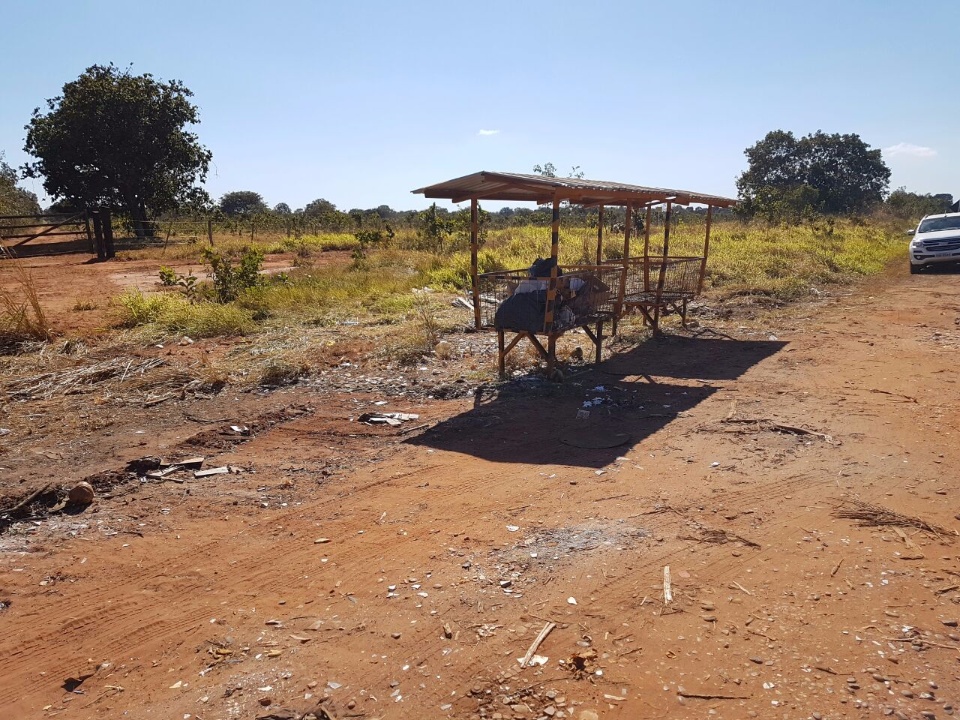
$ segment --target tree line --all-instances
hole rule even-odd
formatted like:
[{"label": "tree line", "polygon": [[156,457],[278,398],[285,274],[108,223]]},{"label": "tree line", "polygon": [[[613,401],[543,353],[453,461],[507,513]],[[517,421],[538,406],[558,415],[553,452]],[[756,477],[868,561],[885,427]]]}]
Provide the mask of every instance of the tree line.
[{"label": "tree line", "polygon": [[[46,110],[36,109],[26,127],[25,151],[34,159],[20,168],[22,177],[41,179],[55,211],[107,206],[124,217],[138,237],[150,235],[158,219],[199,215],[233,221],[255,221],[275,227],[354,232],[393,232],[393,228],[410,227],[438,236],[467,222],[468,211],[433,207],[424,211],[395,210],[384,204],[375,208],[342,210],[321,197],[296,210],[282,201],[270,208],[260,193],[250,189],[228,192],[215,203],[203,187],[213,155],[193,130],[201,121],[190,91],[181,81],[163,81],[111,65],[93,65],[64,87],[61,95],[46,101]],[[778,222],[799,222],[818,215],[862,214],[880,208],[903,218],[947,210],[953,200],[951,194],[921,195],[900,188],[888,194],[890,172],[878,149],[871,148],[856,134],[828,134],[821,131],[797,138],[793,133],[775,129],[745,151],[749,167],[737,178],[740,217]],[[36,196],[17,185],[17,173],[0,158],[0,214],[25,214],[39,211]],[[521,207],[481,213],[484,228],[550,223],[550,208]],[[561,209],[562,220],[596,226],[598,211],[568,206]],[[624,209],[609,208],[604,216],[612,228],[624,223]],[[556,166],[548,162],[533,169],[544,176],[555,176]],[[703,211],[677,208],[677,218]],[[573,166],[569,177],[584,177],[579,166]]]}]

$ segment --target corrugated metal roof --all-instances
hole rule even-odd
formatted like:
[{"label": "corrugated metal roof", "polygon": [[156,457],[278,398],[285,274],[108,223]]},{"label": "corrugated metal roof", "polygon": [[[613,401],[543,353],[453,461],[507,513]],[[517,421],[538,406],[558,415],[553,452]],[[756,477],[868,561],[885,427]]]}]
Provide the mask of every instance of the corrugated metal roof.
[{"label": "corrugated metal roof", "polygon": [[569,178],[554,178],[528,174],[482,171],[476,173],[418,189],[412,192],[429,198],[446,199],[459,202],[473,198],[506,201],[531,201],[541,203],[551,202],[555,198],[585,205],[595,204],[620,205],[664,202],[668,199],[683,205],[694,203],[729,208],[737,203],[735,199],[678,189],[649,187],[616,182]]}]

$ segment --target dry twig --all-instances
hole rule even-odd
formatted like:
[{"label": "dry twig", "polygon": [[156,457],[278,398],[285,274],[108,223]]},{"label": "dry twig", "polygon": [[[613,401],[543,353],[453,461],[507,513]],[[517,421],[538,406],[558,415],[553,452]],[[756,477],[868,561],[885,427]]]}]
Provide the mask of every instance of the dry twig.
[{"label": "dry twig", "polygon": [[879,505],[870,503],[854,498],[846,498],[840,501],[833,513],[835,517],[840,518],[858,520],[860,526],[870,527],[889,526],[912,527],[940,536],[949,532],[944,528],[927,522],[919,518],[902,514]]}]

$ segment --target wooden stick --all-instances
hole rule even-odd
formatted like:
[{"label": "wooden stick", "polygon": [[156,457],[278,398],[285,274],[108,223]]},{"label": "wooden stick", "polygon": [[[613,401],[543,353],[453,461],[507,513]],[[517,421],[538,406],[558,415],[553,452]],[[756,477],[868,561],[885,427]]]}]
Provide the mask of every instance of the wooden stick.
[{"label": "wooden stick", "polygon": [[752,593],[736,581],[732,581],[730,584],[743,592],[748,595],[752,595]]},{"label": "wooden stick", "polygon": [[737,699],[746,700],[752,698],[749,696],[734,695],[699,693],[694,693],[686,691],[678,691],[677,695],[684,698],[709,700],[718,699],[730,700]]},{"label": "wooden stick", "polygon": [[664,600],[665,604],[669,604],[672,600],[671,578],[670,573],[670,566],[664,566],[663,573],[663,586]]},{"label": "wooden stick", "polygon": [[548,621],[539,634],[530,646],[520,663],[520,668],[525,668],[539,647],[552,630],[556,627],[556,623]]},{"label": "wooden stick", "polygon": [[834,577],[839,570],[843,562],[843,558],[840,559],[840,560],[831,572],[831,577]]},{"label": "wooden stick", "polygon": [[9,509],[0,510],[4,514],[11,514],[19,510],[28,505],[47,491],[52,485],[52,483],[48,483],[32,493]]}]

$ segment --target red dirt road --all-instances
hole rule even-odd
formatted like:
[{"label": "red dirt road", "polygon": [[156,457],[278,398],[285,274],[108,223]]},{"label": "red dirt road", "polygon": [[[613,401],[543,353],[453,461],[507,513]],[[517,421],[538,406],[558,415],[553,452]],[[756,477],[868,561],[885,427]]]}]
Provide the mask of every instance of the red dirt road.
[{"label": "red dirt road", "polygon": [[[254,433],[236,438],[220,424],[171,426],[169,403],[129,454],[206,455],[208,466],[237,465],[246,472],[175,483],[126,483],[81,513],[15,524],[0,539],[0,718],[251,718],[286,710],[339,718],[796,718],[945,717],[960,703],[960,555],[957,348],[960,343],[960,275],[888,278],[841,300],[796,308],[745,325],[701,320],[703,328],[611,356],[602,367],[557,386],[526,381],[481,390],[479,397],[451,400],[392,399],[386,409],[421,414],[399,428],[370,427],[349,420],[381,397],[296,387],[266,397],[237,398]],[[867,528],[834,513],[843,499],[869,502],[936,526],[931,532],[910,523]],[[547,623],[556,624],[536,651],[545,664],[522,668],[518,662]],[[625,444],[610,448],[578,448],[620,435]],[[664,598],[664,566],[669,566],[672,600]],[[124,465],[116,456],[102,459],[103,471]],[[576,419],[586,400],[590,416]]]}]

